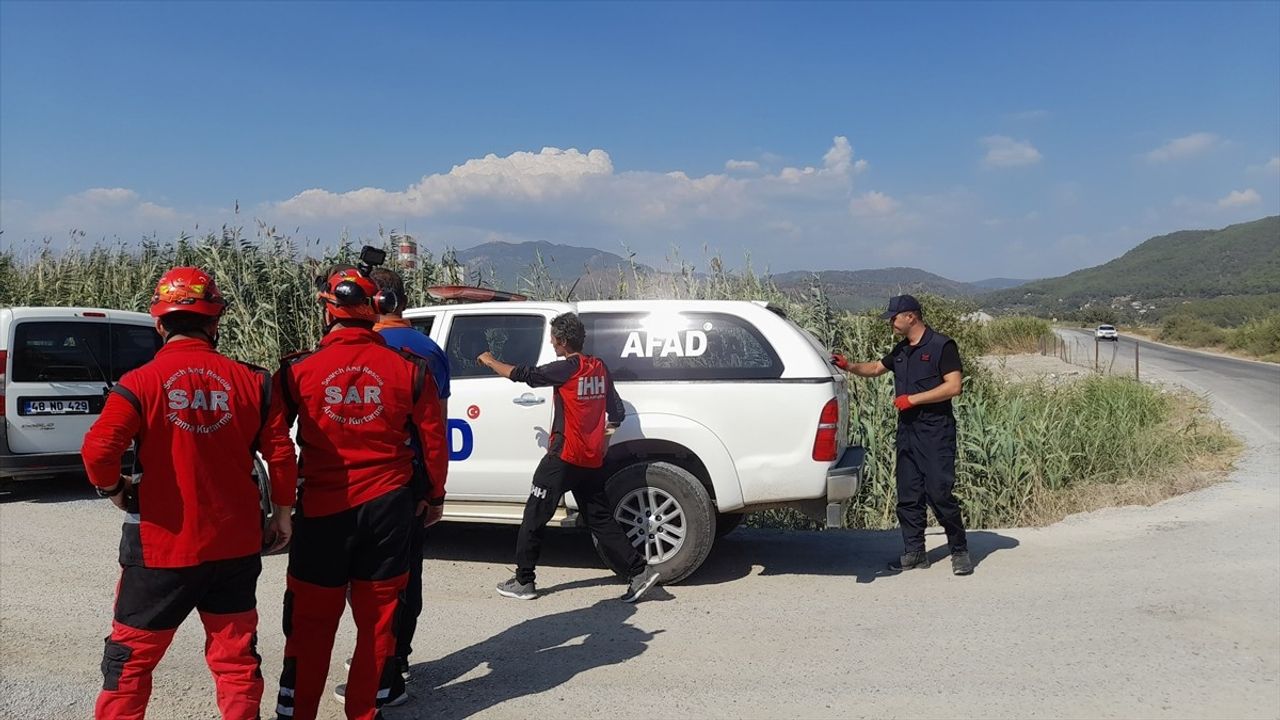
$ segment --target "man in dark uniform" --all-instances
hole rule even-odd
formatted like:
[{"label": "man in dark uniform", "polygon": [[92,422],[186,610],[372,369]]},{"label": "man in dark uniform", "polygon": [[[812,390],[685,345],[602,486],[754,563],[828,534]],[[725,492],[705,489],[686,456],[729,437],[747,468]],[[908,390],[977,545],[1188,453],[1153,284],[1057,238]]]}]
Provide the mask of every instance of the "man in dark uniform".
[{"label": "man in dark uniform", "polygon": [[903,338],[881,361],[850,363],[840,354],[833,354],[832,362],[841,369],[862,377],[876,377],[890,371],[894,373],[895,405],[899,412],[896,447],[897,515],[904,538],[904,553],[895,569],[928,568],[929,560],[925,550],[924,533],[927,524],[926,503],[947,533],[954,575],[969,575],[974,570],[967,550],[966,535],[959,504],[954,494],[956,450],[956,428],[951,399],[962,393],[962,367],[957,346],[954,340],[933,330],[924,323],[920,303],[910,295],[892,296],[887,310],[881,317],[890,321],[893,332]]}]

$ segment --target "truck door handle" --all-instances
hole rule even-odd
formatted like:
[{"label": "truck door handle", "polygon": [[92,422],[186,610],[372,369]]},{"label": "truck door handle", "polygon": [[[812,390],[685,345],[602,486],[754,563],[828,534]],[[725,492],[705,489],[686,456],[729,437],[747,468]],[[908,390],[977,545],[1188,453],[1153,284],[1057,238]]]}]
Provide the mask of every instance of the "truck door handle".
[{"label": "truck door handle", "polygon": [[545,403],[545,398],[538,397],[531,393],[525,393],[516,398],[513,398],[512,402],[517,405],[526,406],[540,405]]}]

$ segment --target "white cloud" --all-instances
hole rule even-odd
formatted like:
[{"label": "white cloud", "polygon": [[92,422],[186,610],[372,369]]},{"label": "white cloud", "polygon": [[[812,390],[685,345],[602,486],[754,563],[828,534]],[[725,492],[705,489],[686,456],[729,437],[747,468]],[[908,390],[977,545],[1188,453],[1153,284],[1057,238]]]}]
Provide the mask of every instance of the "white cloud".
[{"label": "white cloud", "polygon": [[1280,156],[1274,156],[1264,165],[1264,169],[1268,172],[1274,174],[1280,174]]},{"label": "white cloud", "polygon": [[866,217],[890,215],[897,211],[901,206],[900,202],[887,195],[877,191],[870,191],[850,201],[850,212],[856,217]]},{"label": "white cloud", "polygon": [[135,210],[137,217],[148,220],[169,222],[179,218],[180,214],[173,208],[163,206],[150,202],[143,202],[138,204]]},{"label": "white cloud", "polygon": [[66,198],[66,202],[73,204],[95,207],[101,207],[120,206],[134,201],[139,197],[135,191],[125,188],[92,188]]},{"label": "white cloud", "polygon": [[1242,191],[1233,191],[1217,201],[1217,206],[1224,209],[1242,207],[1256,204],[1261,202],[1261,197],[1254,189],[1250,188]]},{"label": "white cloud", "polygon": [[[564,203],[572,205],[568,212],[578,216],[595,213],[603,224],[629,223],[650,224],[681,218],[741,217],[763,198],[811,200],[848,193],[852,177],[866,169],[866,160],[855,160],[849,139],[838,135],[823,157],[823,167],[786,167],[777,173],[740,178],[718,173],[693,178],[680,171],[661,173],[638,171],[615,173],[609,153],[599,148],[583,153],[576,149],[543,148],[539,153],[515,152],[503,158],[492,154],[454,167],[447,173],[428,175],[402,191],[368,187],[345,192],[311,188],[281,202],[262,206],[261,211],[303,221],[380,219],[387,216],[438,217],[493,212],[547,213],[561,210]],[[730,161],[725,165],[736,168],[752,161]]]},{"label": "white cloud", "polygon": [[1166,162],[1185,159],[1205,152],[1220,144],[1220,138],[1212,133],[1199,132],[1172,140],[1146,154],[1146,158],[1151,162]]},{"label": "white cloud", "polygon": [[836,136],[831,147],[823,156],[823,168],[819,169],[813,166],[797,167],[784,167],[776,177],[786,183],[795,184],[809,178],[839,178],[848,179],[867,170],[869,166],[865,159],[853,160],[853,148],[845,136]]},{"label": "white cloud", "polygon": [[833,146],[823,155],[824,166],[828,171],[840,174],[847,174],[851,167],[853,152],[852,147],[847,138],[843,136],[837,136],[834,140]]},{"label": "white cloud", "polygon": [[760,163],[756,161],[747,161],[731,159],[725,162],[725,168],[727,171],[756,172],[760,171]]},{"label": "white cloud", "polygon": [[1030,142],[1017,140],[1006,136],[998,135],[983,137],[980,142],[987,147],[987,153],[983,159],[983,164],[990,168],[1001,168],[1025,166],[1037,163],[1042,159],[1042,155]]},{"label": "white cloud", "polygon": [[578,191],[593,178],[611,175],[614,169],[608,153],[598,149],[583,153],[575,149],[564,150],[548,147],[537,153],[521,151],[502,158],[493,154],[453,167],[448,173],[424,176],[419,182],[400,192],[368,187],[341,193],[318,189],[309,189],[277,205],[278,209],[291,216],[310,219],[353,216],[406,214],[425,216],[462,205],[470,199],[485,198],[521,201],[540,201]]},{"label": "white cloud", "polygon": [[64,197],[54,207],[41,211],[35,211],[27,224],[31,232],[50,237],[60,237],[69,232],[82,230],[88,234],[100,237],[110,234],[128,235],[179,229],[183,223],[190,223],[194,219],[173,208],[150,201],[143,201],[138,193],[130,188],[93,188]]}]

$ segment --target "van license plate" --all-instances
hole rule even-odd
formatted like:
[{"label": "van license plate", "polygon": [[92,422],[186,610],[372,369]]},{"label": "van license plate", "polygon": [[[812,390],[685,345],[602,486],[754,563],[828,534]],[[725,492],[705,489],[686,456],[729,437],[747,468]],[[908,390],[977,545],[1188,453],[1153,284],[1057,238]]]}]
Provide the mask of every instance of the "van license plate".
[{"label": "van license plate", "polygon": [[26,401],[22,415],[67,415],[90,414],[89,400],[32,400]]}]

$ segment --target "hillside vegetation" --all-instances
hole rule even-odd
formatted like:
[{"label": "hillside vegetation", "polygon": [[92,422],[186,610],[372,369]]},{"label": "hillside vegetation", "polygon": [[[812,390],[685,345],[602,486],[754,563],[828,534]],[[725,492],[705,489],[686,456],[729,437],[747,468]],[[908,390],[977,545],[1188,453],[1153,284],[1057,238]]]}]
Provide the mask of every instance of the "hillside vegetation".
[{"label": "hillside vegetation", "polygon": [[[980,297],[979,302],[988,309],[1052,317],[1114,322],[1157,321],[1180,311],[1189,315],[1218,313],[1235,325],[1275,309],[1280,291],[1280,215],[1215,230],[1187,230],[1151,238],[1120,257],[1099,266],[1084,269],[1056,278],[1036,281]],[[1207,302],[1229,296],[1236,299]],[[1241,302],[1240,298],[1259,298]]]}]

